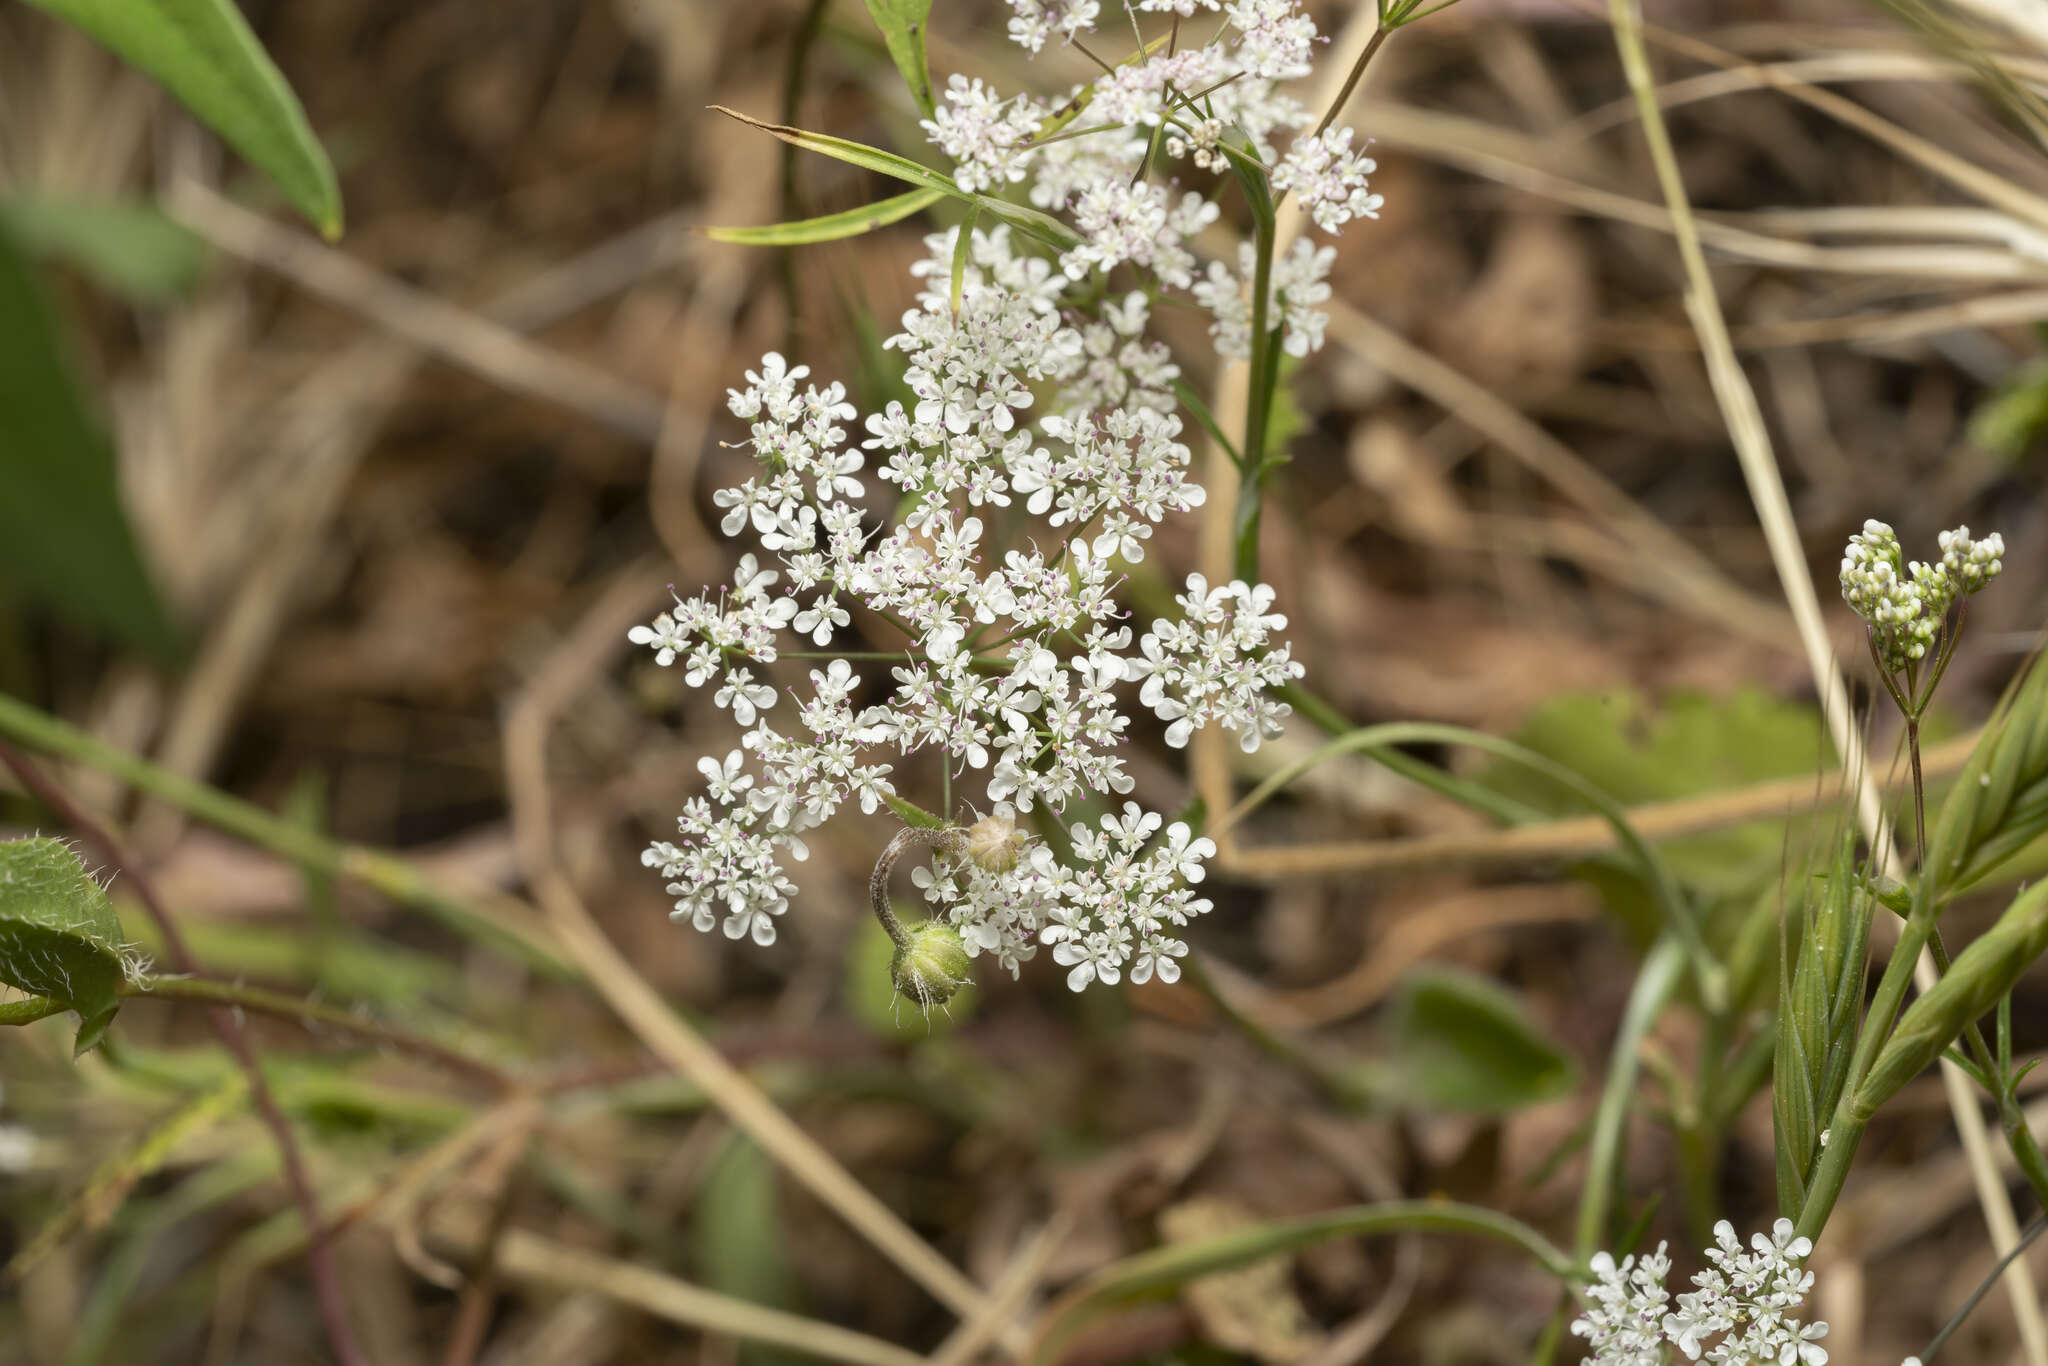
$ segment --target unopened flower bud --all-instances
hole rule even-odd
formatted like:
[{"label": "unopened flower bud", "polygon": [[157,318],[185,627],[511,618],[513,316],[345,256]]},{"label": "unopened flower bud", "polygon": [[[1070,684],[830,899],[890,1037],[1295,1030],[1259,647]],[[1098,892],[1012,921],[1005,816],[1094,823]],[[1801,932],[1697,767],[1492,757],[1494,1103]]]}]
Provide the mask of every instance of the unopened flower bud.
[{"label": "unopened flower bud", "polygon": [[1005,873],[1015,869],[1027,836],[1016,827],[1014,820],[1006,811],[1000,811],[977,821],[966,831],[966,852],[969,859],[982,870],[993,873]]},{"label": "unopened flower bud", "polygon": [[969,956],[959,933],[947,923],[928,920],[908,927],[892,959],[891,976],[898,991],[924,1011],[947,1003],[969,980]]}]

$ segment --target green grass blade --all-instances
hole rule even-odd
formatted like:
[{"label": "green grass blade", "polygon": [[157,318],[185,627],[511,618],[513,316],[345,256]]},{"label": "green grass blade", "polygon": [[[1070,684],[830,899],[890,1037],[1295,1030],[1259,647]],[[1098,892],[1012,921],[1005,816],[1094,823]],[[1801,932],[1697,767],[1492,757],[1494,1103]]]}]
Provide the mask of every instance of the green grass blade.
[{"label": "green grass blade", "polygon": [[815,244],[855,237],[905,219],[946,197],[944,191],[936,187],[913,190],[864,206],[808,219],[761,226],[712,227],[705,230],[710,240],[752,246],[790,246]]},{"label": "green grass blade", "polygon": [[882,34],[889,54],[902,75],[917,106],[928,119],[934,114],[935,104],[926,48],[926,27],[933,0],[866,0],[868,10]]},{"label": "green grass blade", "polygon": [[1474,1235],[1508,1243],[1526,1252],[1551,1273],[1564,1279],[1577,1274],[1573,1261],[1533,1228],[1496,1211],[1449,1201],[1421,1200],[1354,1206],[1300,1218],[1266,1222],[1212,1238],[1160,1248],[1120,1260],[1093,1274],[1049,1309],[1028,1359],[1039,1366],[1059,1359],[1063,1348],[1092,1323],[1119,1306],[1174,1293],[1192,1280],[1339,1237],[1383,1236],[1414,1231]]},{"label": "green grass blade", "polygon": [[788,143],[968,203],[1061,250],[1071,249],[1078,241],[1072,230],[1059,220],[1036,209],[963,190],[947,175],[891,152],[853,141],[756,119],[725,106],[713,105],[712,109]]},{"label": "green grass blade", "polygon": [[74,25],[159,82],[180,102],[280,187],[290,201],[329,239],[340,236],[343,210],[335,173],[298,100],[231,0],[29,0],[34,5]]}]

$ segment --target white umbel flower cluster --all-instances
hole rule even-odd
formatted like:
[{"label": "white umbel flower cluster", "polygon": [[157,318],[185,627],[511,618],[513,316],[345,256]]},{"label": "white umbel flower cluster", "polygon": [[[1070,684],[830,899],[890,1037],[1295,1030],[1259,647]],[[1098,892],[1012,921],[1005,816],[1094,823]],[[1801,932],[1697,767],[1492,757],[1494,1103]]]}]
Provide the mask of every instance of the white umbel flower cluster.
[{"label": "white umbel flower cluster", "polygon": [[[954,161],[956,182],[972,192],[1025,183],[1032,205],[1067,217],[1080,239],[1059,257],[1059,267],[1074,282],[1093,282],[1107,272],[1133,270],[1157,288],[1187,291],[1216,319],[1211,332],[1222,355],[1243,357],[1252,351],[1249,245],[1242,261],[1198,262],[1193,239],[1220,219],[1219,205],[1183,181],[1212,177],[1229,187],[1233,170],[1268,166],[1275,195],[1296,194],[1316,226],[1333,233],[1358,217],[1377,217],[1383,199],[1367,185],[1376,163],[1354,147],[1355,132],[1342,126],[1312,134],[1314,118],[1284,87],[1309,75],[1321,38],[1299,0],[1137,0],[1105,7],[1094,0],[1009,0],[1011,37],[1034,53],[1122,26],[1139,12],[1171,16],[1176,23],[1207,18],[1201,42],[1191,30],[1137,52],[1058,96],[1002,95],[978,80],[949,79],[943,106],[923,126],[934,145]],[[1298,243],[1294,253],[1275,263],[1272,281],[1288,353],[1300,357],[1321,345],[1332,251]]]},{"label": "white umbel flower cluster", "polygon": [[1888,524],[1872,519],[1847,543],[1840,569],[1840,582],[1845,602],[1869,625],[1881,664],[1892,673],[1903,671],[1923,660],[1939,639],[1948,611],[1957,598],[1981,591],[2001,571],[2004,542],[1997,532],[1980,541],[1973,540],[1966,525],[1939,534],[1938,543],[1943,554],[1937,563],[1905,562],[1896,533]]},{"label": "white umbel flower cluster", "polygon": [[1813,1248],[1788,1219],[1778,1219],[1769,1235],[1757,1233],[1746,1251],[1730,1223],[1721,1220],[1714,1228],[1715,1244],[1704,1251],[1708,1266],[1693,1277],[1694,1291],[1678,1294],[1673,1308],[1664,1281],[1670,1266],[1661,1243],[1656,1254],[1615,1263],[1609,1254],[1599,1253],[1590,1264],[1595,1278],[1586,1291],[1587,1311],[1572,1324],[1572,1333],[1588,1339],[1593,1366],[1662,1366],[1671,1360],[1666,1347],[1675,1347],[1686,1361],[1704,1361],[1719,1366],[1825,1366],[1829,1354],[1819,1343],[1829,1330],[1824,1322],[1803,1323],[1792,1315],[1812,1288],[1814,1276],[1803,1267]]},{"label": "white umbel flower cluster", "polygon": [[[979,855],[972,837],[946,843],[914,880],[967,949],[1012,970],[1047,945],[1072,986],[1177,977],[1183,927],[1210,906],[1193,892],[1214,845],[1135,802],[1124,753],[1133,693],[1162,722],[1173,745],[1210,723],[1234,732],[1247,749],[1276,734],[1289,709],[1269,692],[1298,676],[1267,586],[1189,579],[1175,615],[1153,622],[1139,643],[1115,597],[1125,566],[1143,559],[1156,524],[1204,503],[1171,389],[1179,374],[1163,347],[1145,337],[1150,308],[1143,293],[1092,300],[1089,318],[1068,300],[1071,278],[997,229],[968,237],[955,301],[956,230],[928,237],[922,292],[887,345],[903,354],[912,401],[860,418],[840,385],[807,383],[809,371],[771,353],[729,397],[759,468],[714,497],[727,536],[752,536],[780,565],[742,556],[733,586],[686,600],[629,636],[731,715],[743,732],[740,748],[699,763],[706,789],[685,804],[676,841],[652,844],[642,859],[664,876],[677,920],[769,945],[796,891],[784,863],[806,856],[802,835],[853,802],[872,814],[894,797],[894,760],[925,751],[941,758],[959,797],[993,809]],[[830,657],[856,619],[863,634],[900,638],[896,662]],[[1014,831],[1020,812],[1058,821],[1070,856]],[[870,458],[895,507],[889,524],[868,508]],[[1069,819],[1070,809],[1107,795],[1120,810]],[[820,663],[789,657],[815,645]]]}]

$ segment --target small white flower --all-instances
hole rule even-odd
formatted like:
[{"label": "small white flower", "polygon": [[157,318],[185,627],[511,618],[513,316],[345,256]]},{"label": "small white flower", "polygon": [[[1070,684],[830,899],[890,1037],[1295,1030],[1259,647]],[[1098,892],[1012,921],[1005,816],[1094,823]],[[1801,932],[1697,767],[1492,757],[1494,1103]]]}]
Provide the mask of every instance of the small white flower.
[{"label": "small white flower", "polygon": [[1377,218],[1384,197],[1369,191],[1368,176],[1378,168],[1374,159],[1352,151],[1353,129],[1341,127],[1329,129],[1318,135],[1297,138],[1272,176],[1274,190],[1295,193],[1316,224],[1326,232],[1339,233],[1346,222],[1359,217]]}]

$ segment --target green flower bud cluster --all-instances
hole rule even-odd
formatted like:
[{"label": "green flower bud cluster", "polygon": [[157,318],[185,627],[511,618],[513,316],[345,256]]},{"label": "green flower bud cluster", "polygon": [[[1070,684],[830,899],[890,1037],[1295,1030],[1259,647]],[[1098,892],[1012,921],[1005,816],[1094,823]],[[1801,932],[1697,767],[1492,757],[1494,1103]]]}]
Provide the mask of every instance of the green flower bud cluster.
[{"label": "green flower bud cluster", "polygon": [[1896,674],[1925,658],[1938,640],[1949,609],[1958,596],[1979,592],[2002,569],[2003,540],[1996,532],[1981,541],[1973,541],[1966,526],[1943,532],[1938,539],[1943,553],[1938,563],[1905,562],[1896,533],[1888,524],[1872,519],[1848,542],[1840,568],[1840,584],[1845,601],[1870,626],[1874,648],[1882,668]]}]

